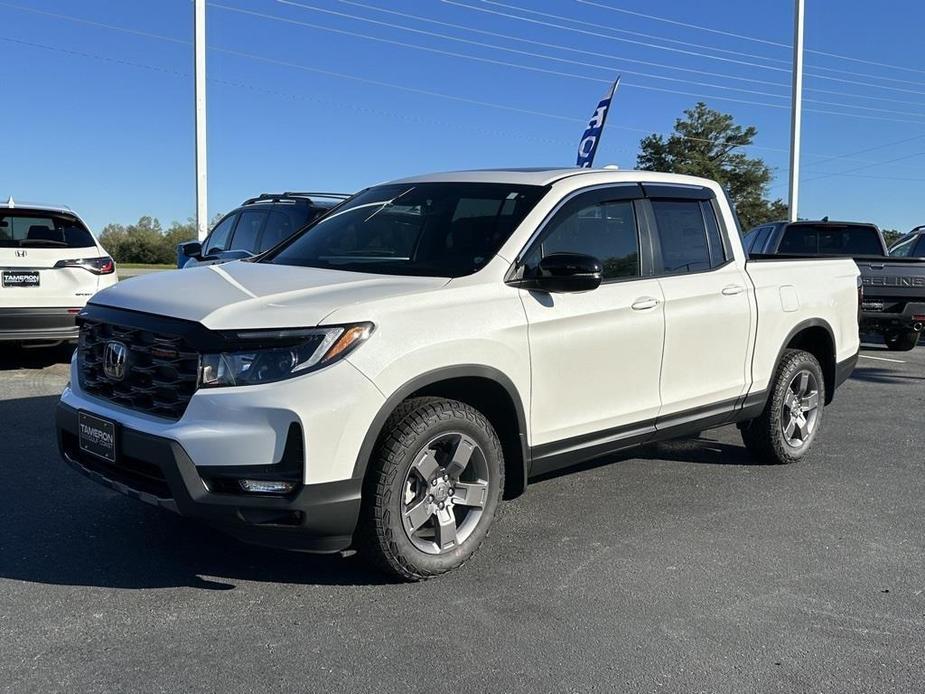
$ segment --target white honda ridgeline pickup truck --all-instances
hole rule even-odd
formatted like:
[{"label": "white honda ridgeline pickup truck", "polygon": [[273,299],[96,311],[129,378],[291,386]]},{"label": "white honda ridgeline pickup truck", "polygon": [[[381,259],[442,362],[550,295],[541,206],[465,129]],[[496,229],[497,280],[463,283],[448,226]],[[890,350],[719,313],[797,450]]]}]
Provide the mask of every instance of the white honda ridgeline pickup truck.
[{"label": "white honda ridgeline pickup truck", "polygon": [[205,520],[249,542],[329,553],[356,547],[384,570],[411,581],[441,574],[463,564],[485,539],[502,496],[522,493],[530,477],[640,444],[737,422],[746,446],[761,463],[792,463],[806,456],[824,420],[824,407],[855,366],[858,350],[859,271],[851,259],[745,260],[734,213],[721,187],[709,180],[655,173],[569,169],[472,171],[414,177],[365,189],[295,236],[252,260],[141,277],[98,293],[80,314],[80,343],[56,414],[60,449],[67,463],[101,483],[157,506]]}]

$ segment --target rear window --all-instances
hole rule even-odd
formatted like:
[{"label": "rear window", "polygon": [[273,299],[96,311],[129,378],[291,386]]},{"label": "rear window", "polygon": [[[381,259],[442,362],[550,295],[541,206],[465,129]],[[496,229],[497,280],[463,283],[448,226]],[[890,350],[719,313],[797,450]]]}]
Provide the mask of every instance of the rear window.
[{"label": "rear window", "polygon": [[11,212],[0,212],[0,247],[67,248],[87,248],[96,246],[93,238],[84,225],[76,218],[65,215],[30,212],[15,213]]},{"label": "rear window", "polygon": [[782,254],[837,255],[855,256],[866,255],[883,255],[883,250],[877,230],[873,227],[851,225],[851,226],[798,224],[787,226],[777,252]]}]

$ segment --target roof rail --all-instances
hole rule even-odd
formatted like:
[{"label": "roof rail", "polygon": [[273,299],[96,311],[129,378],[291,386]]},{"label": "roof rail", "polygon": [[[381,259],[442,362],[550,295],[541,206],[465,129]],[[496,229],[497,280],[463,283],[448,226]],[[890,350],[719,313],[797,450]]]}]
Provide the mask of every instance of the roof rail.
[{"label": "roof rail", "polygon": [[73,210],[68,205],[60,204],[16,200],[10,195],[6,201],[0,200],[0,207],[7,209],[15,209],[19,208],[36,209],[73,213]]},{"label": "roof rail", "polygon": [[292,196],[319,197],[326,197],[338,199],[348,199],[353,194],[322,192],[288,192],[283,195]]},{"label": "roof rail", "polygon": [[241,205],[247,205],[263,201],[294,200],[301,200],[311,204],[311,197],[326,198],[330,198],[340,200],[345,200],[349,198],[351,194],[337,193],[309,192],[284,192],[282,193],[263,193],[255,197],[246,200]]}]

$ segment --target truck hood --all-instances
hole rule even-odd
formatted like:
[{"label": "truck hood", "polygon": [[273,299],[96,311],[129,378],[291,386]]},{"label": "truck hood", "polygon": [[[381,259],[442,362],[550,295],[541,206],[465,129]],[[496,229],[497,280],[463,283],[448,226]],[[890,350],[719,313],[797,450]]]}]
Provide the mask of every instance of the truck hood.
[{"label": "truck hood", "polygon": [[449,281],[443,278],[390,276],[323,269],[236,261],[226,264],[154,273],[126,280],[95,295],[90,303],[200,322],[210,329],[235,329],[315,326],[335,310],[354,304],[437,289]]}]

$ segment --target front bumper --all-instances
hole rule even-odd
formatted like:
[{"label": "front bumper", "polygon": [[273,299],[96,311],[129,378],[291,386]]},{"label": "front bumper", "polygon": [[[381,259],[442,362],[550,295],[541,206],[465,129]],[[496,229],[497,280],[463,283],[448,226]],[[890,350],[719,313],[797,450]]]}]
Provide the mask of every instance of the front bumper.
[{"label": "front bumper", "polygon": [[76,308],[0,308],[0,341],[40,341],[45,342],[78,340],[79,331],[76,321]]},{"label": "front bumper", "polygon": [[[117,425],[117,463],[113,464],[81,450],[78,444],[78,410],[60,402],[56,412],[57,435],[60,454],[70,466],[99,483],[145,502],[187,516],[200,519],[246,542],[281,548],[317,552],[336,552],[350,547],[359,514],[362,479],[351,479],[308,485],[300,484],[293,494],[285,496],[267,496],[221,493],[210,490],[209,467],[198,469],[179,442]],[[251,477],[253,471],[242,470],[241,477]],[[261,468],[272,469],[272,464]]]},{"label": "front bumper", "polygon": [[922,330],[922,322],[921,317],[925,315],[925,303],[917,302],[906,303],[904,310],[900,312],[862,311],[860,328],[862,332],[868,331],[875,332],[905,332],[915,330],[916,323]]}]

